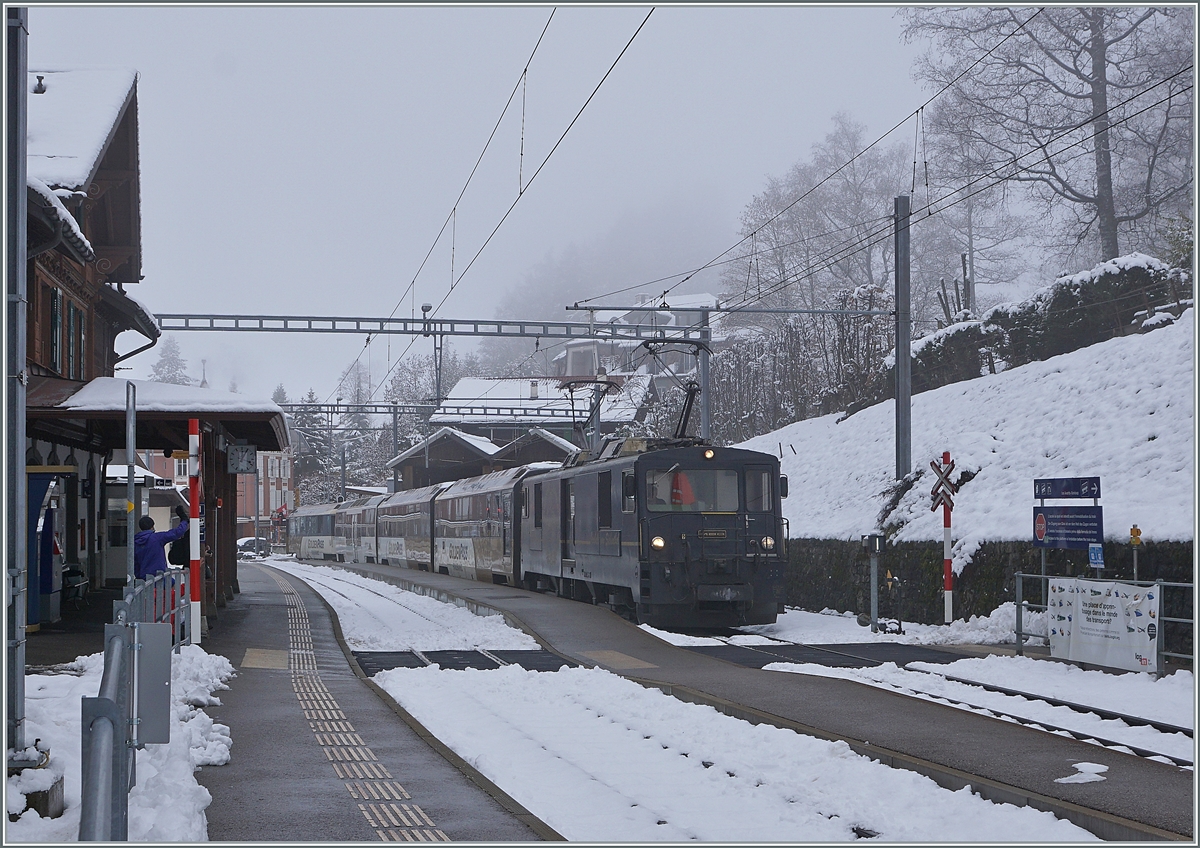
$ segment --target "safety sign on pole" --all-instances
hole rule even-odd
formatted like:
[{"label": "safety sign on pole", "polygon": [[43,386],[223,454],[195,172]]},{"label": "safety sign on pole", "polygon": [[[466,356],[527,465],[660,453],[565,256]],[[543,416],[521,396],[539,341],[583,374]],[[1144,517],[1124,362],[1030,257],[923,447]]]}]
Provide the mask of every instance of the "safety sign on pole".
[{"label": "safety sign on pole", "polygon": [[957,487],[949,478],[955,466],[948,450],[942,454],[941,465],[935,460],[930,461],[930,466],[938,479],[931,491],[932,500],[931,511],[935,511],[940,504],[943,510],[944,536],[944,605],[945,623],[950,624],[953,620],[953,582],[952,565],[951,514],[953,507],[953,495],[957,493]]},{"label": "safety sign on pole", "polygon": [[195,529],[189,533],[190,551],[189,595],[190,601],[190,634],[193,645],[201,642],[201,603],[203,589],[201,579],[200,474],[200,432],[198,419],[189,419],[189,454],[188,458],[190,526]]}]

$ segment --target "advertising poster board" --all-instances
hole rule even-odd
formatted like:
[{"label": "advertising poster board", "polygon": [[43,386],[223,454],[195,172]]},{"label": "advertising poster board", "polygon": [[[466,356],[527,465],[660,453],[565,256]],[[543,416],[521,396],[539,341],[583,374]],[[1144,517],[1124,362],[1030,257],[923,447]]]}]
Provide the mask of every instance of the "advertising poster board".
[{"label": "advertising poster board", "polygon": [[1123,670],[1157,672],[1158,640],[1162,638],[1161,601],[1158,588],[1080,578],[1052,578],[1049,582],[1048,622],[1051,656]]}]

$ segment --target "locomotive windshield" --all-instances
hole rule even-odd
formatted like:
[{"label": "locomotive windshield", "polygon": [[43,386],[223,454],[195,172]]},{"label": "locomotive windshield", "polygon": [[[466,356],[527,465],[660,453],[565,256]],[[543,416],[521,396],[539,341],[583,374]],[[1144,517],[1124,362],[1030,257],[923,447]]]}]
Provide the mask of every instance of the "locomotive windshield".
[{"label": "locomotive windshield", "polygon": [[652,512],[663,511],[688,512],[737,512],[739,503],[738,488],[738,471],[726,469],[672,469],[651,469],[647,471],[647,509]]}]

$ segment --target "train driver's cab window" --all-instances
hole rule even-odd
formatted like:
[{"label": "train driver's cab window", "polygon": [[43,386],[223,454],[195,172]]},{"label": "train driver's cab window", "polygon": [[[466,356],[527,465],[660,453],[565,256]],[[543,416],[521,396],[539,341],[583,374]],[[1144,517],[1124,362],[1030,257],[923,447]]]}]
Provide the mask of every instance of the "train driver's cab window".
[{"label": "train driver's cab window", "polygon": [[726,469],[682,469],[673,467],[665,470],[651,469],[647,471],[647,510],[655,512],[671,511],[682,512],[736,512],[738,508],[738,475],[736,470]]},{"label": "train driver's cab window", "polygon": [[746,509],[750,512],[767,512],[772,510],[773,502],[771,485],[772,475],[770,469],[757,467],[749,467],[746,474]]},{"label": "train driver's cab window", "polygon": [[534,483],[533,499],[534,527],[543,527],[543,510],[542,483]]}]

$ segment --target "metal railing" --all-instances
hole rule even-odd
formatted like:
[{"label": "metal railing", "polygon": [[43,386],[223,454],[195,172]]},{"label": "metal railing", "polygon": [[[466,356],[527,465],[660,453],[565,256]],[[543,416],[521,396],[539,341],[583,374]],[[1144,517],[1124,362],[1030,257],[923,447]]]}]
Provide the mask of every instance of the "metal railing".
[{"label": "metal railing", "polygon": [[122,601],[114,602],[114,624],[105,625],[104,671],[97,698],[82,697],[82,744],[80,841],[125,841],[128,836],[128,792],[136,782],[136,751],[146,743],[139,739],[140,709],[139,652],[142,646],[142,627],[161,623],[170,626],[170,645],[177,654],[181,645],[191,643],[188,569],[170,569],[149,580],[136,580]]},{"label": "metal railing", "polygon": [[[1033,574],[1025,574],[1017,572],[1015,576],[1015,593],[1016,615],[1015,623],[1016,655],[1023,656],[1024,636],[1035,636],[1049,639],[1048,633],[1026,633],[1023,628],[1023,610],[1048,610],[1048,605],[1044,603],[1038,604],[1023,599],[1023,578],[1030,578],[1037,581],[1046,581],[1041,595],[1044,599],[1047,594],[1046,588],[1050,579],[1062,579],[1053,575]],[[1167,624],[1194,626],[1194,611],[1193,618],[1178,618],[1160,614],[1159,619],[1162,624],[1162,631],[1157,641],[1157,665],[1159,677],[1163,675],[1163,657],[1171,657],[1194,662],[1194,655],[1175,652],[1166,650]],[[1194,584],[1162,581],[1142,581],[1120,580],[1119,582],[1135,586],[1158,587],[1165,611],[1165,596],[1162,589],[1185,589],[1193,592],[1193,600],[1189,606],[1194,610]],[[1090,578],[1074,578],[1091,582],[1114,582],[1110,580],[1094,580]]]}]

